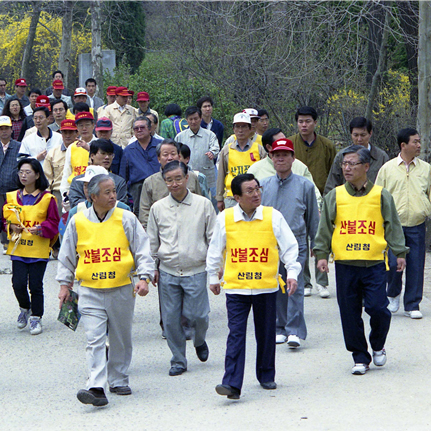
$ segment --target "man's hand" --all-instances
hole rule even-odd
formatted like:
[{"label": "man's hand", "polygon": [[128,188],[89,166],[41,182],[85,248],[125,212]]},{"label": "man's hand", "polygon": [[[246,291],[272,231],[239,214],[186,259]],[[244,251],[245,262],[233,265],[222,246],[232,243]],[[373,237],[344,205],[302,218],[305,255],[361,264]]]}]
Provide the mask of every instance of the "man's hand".
[{"label": "man's hand", "polygon": [[210,151],[204,154],[211,160],[215,159],[214,158],[214,154]]},{"label": "man's hand", "polygon": [[157,285],[159,281],[159,271],[157,270],[155,270],[154,273],[153,285],[156,286],[157,286]]},{"label": "man's hand", "polygon": [[11,224],[10,227],[13,232],[17,234],[21,233],[23,229],[22,226],[15,224]]},{"label": "man's hand", "polygon": [[401,272],[405,269],[406,265],[406,261],[405,258],[397,258],[397,272]]},{"label": "man's hand", "polygon": [[83,148],[88,151],[90,151],[90,147],[89,144],[84,141],[85,140],[79,139],[77,142],[76,146],[79,147]]},{"label": "man's hand", "polygon": [[134,292],[138,294],[140,296],[145,296],[149,293],[149,289],[147,281],[143,280],[139,280],[136,284],[134,290]]},{"label": "man's hand", "polygon": [[218,283],[216,284],[210,284],[209,289],[210,287],[210,289],[213,293],[215,295],[219,295],[220,293],[220,284]]},{"label": "man's hand", "polygon": [[225,207],[224,202],[222,201],[218,201],[217,203],[217,207],[220,213],[221,212],[225,209]]},{"label": "man's hand", "polygon": [[317,264],[317,269],[318,267],[319,271],[323,273],[324,272],[329,273],[328,261],[325,259],[320,259]]},{"label": "man's hand", "polygon": [[297,288],[297,281],[294,279],[287,279],[286,282],[286,290],[289,296],[293,295],[296,292]]},{"label": "man's hand", "polygon": [[40,161],[44,160],[47,154],[47,150],[45,150],[43,151],[37,155],[36,159],[39,161]]},{"label": "man's hand", "polygon": [[61,285],[60,287],[60,291],[58,297],[60,301],[59,304],[59,305],[60,310],[64,302],[67,302],[70,298],[70,289],[69,285]]}]

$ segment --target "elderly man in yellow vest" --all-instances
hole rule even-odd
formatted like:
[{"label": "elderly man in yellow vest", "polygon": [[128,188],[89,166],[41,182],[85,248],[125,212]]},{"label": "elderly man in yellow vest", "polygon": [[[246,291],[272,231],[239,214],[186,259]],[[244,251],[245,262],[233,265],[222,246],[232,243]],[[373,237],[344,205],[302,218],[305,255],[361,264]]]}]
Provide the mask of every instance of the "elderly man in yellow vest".
[{"label": "elderly man in yellow vest", "polygon": [[252,174],[243,174],[235,177],[232,181],[231,186],[237,205],[224,211],[218,215],[214,232],[208,251],[206,268],[210,278],[210,290],[217,296],[220,292],[219,271],[224,267],[224,287],[226,294],[229,333],[225,361],[225,372],[222,383],[216,386],[216,392],[231,399],[239,399],[243,382],[245,359],[245,349],[247,321],[251,306],[253,311],[257,347],[256,370],[257,378],[263,388],[269,390],[276,389],[275,375],[276,315],[276,300],[279,287],[278,264],[279,259],[284,263],[287,273],[287,290],[289,295],[293,294],[297,287],[297,279],[302,267],[298,261],[298,243],[281,213],[271,207],[261,207],[261,186]]},{"label": "elderly man in yellow vest", "polygon": [[218,158],[218,170],[216,188],[216,197],[218,210],[222,211],[226,208],[236,205],[231,188],[231,183],[234,177],[240,174],[245,174],[252,164],[266,157],[266,151],[256,141],[252,142],[249,138],[251,127],[251,122],[250,115],[244,112],[235,115],[233,121],[233,130],[236,136],[230,144],[226,143],[220,152]]},{"label": "elderly man in yellow vest", "polygon": [[[104,391],[107,379],[110,392],[119,395],[131,395],[128,373],[132,351],[132,323],[135,299],[135,294],[145,296],[148,292],[148,278],[154,276],[155,265],[150,253],[149,238],[136,217],[132,212],[116,207],[116,194],[115,183],[109,175],[97,175],[88,183],[88,192],[94,205],[75,215],[68,224],[58,259],[57,280],[61,286],[59,295],[60,306],[69,299],[75,275],[79,283],[79,308],[87,338],[87,360],[89,377],[87,383],[87,388],[79,391],[77,397],[82,403],[100,407],[109,403]],[[130,273],[135,267],[139,280],[133,289],[131,282]],[[110,345],[108,360],[106,357],[105,343],[107,331]]]},{"label": "elderly man in yellow vest", "polygon": [[[389,192],[380,186],[374,185],[367,177],[371,158],[370,151],[362,146],[353,145],[343,150],[342,168],[346,183],[333,189],[325,196],[314,249],[320,271],[328,272],[328,257],[331,252],[335,261],[336,288],[345,343],[348,351],[352,352],[354,363],[351,374],[364,375],[368,370],[372,358],[375,366],[384,366],[386,361],[385,343],[391,320],[391,314],[387,307],[389,303],[386,294],[386,255],[388,246],[397,258],[397,270],[402,271],[405,266],[405,256],[408,250],[393,199]],[[370,343],[374,354],[371,358],[365,336],[362,316],[362,303],[363,299],[366,313],[370,315]]]}]

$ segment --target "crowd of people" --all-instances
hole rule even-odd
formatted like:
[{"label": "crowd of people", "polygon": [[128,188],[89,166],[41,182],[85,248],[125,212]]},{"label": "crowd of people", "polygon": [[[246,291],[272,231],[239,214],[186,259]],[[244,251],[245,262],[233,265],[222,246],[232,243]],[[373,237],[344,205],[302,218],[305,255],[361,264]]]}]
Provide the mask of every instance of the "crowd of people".
[{"label": "crowd of people", "polygon": [[[27,85],[25,78],[15,80],[15,95],[6,94],[7,80],[0,78],[0,199],[3,210],[1,241],[12,262],[12,286],[19,305],[18,329],[29,327],[32,335],[43,333],[43,278],[49,258],[57,259],[60,307],[70,299],[70,292],[77,287],[79,309],[87,339],[88,377],[86,388],[76,394],[81,403],[102,406],[109,403],[104,388],[117,395],[131,395],[128,372],[132,351],[132,325],[135,295],[146,296],[150,282],[158,287],[161,333],[172,353],[169,376],[178,376],[187,371],[186,339],[192,339],[197,357],[204,363],[210,356],[206,338],[210,311],[208,290],[216,295],[225,290],[229,333],[227,341],[224,377],[215,392],[231,399],[240,399],[244,373],[246,329],[249,312],[253,309],[257,345],[256,376],[263,389],[275,390],[275,345],[287,343],[290,349],[298,349],[307,336],[304,298],[314,293],[309,269],[312,256],[318,296],[329,299],[328,281],[329,259],[335,260],[336,290],[346,348],[353,356],[352,374],[364,375],[372,362],[378,367],[386,364],[385,343],[393,313],[399,311],[403,276],[405,270],[404,315],[419,320],[424,280],[426,219],[431,213],[431,166],[418,158],[421,147],[418,131],[406,127],[398,132],[399,155],[392,159],[372,142],[372,121],[360,116],[350,121],[351,144],[337,153],[333,141],[316,133],[318,114],[313,107],[303,106],[294,114],[299,132],[287,138],[280,128],[269,127],[270,115],[265,109],[246,108],[232,117],[233,134],[226,137],[224,125],[212,116],[214,101],[206,95],[184,111],[175,103],[167,105],[162,122],[150,105],[150,96],[146,91],[137,92],[138,109],[132,106],[134,93],[124,86],[109,86],[106,90],[106,103],[95,95],[98,84],[92,77],[72,92],[64,87],[62,71],[54,71],[52,85],[43,92],[33,87],[25,96]],[[362,307],[370,317],[370,355],[362,319]]]}]

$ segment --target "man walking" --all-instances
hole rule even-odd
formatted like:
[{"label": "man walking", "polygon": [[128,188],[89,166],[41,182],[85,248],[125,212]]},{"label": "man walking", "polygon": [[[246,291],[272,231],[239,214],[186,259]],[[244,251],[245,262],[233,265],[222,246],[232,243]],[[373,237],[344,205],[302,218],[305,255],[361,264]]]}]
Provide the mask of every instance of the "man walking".
[{"label": "man walking", "polygon": [[[272,159],[276,172],[275,176],[268,177],[262,180],[262,204],[277,209],[283,215],[298,243],[299,252],[298,261],[304,269],[307,253],[307,236],[310,236],[312,247],[319,222],[319,212],[313,184],[308,179],[292,173],[292,165],[295,159],[295,154],[293,144],[289,139],[283,138],[272,143]],[[279,289],[277,293],[277,334],[276,341],[278,345],[286,342],[290,348],[300,348],[300,340],[306,340],[307,330],[304,315],[304,287],[303,270],[298,278],[298,287],[295,293],[289,297]],[[280,274],[285,282],[287,275],[283,265],[280,265]]]},{"label": "man walking", "polygon": [[[103,406],[109,403],[104,390],[107,381],[111,393],[119,395],[128,395],[132,393],[129,383],[128,371],[132,353],[132,325],[135,297],[134,293],[144,297],[148,292],[148,278],[154,275],[154,262],[150,255],[149,239],[136,217],[131,212],[116,207],[116,191],[114,181],[108,175],[97,175],[88,183],[88,192],[93,203],[91,207],[75,215],[68,224],[61,247],[58,264],[57,280],[60,284],[60,308],[69,298],[75,275],[78,280],[79,308],[87,339],[87,359],[89,376],[86,388],[79,391],[76,395],[81,403]],[[130,273],[135,265],[139,280],[133,288]],[[107,332],[109,340],[109,358],[106,358],[105,343]]]},{"label": "man walking", "polygon": [[225,372],[222,383],[216,386],[216,392],[231,399],[239,399],[243,382],[245,359],[245,348],[247,321],[251,306],[253,311],[257,347],[256,368],[256,376],[262,387],[268,390],[276,390],[275,373],[276,302],[278,286],[278,273],[279,259],[284,263],[287,273],[287,294],[293,294],[297,286],[297,279],[302,267],[297,261],[298,253],[298,245],[293,234],[282,215],[276,209],[261,206],[261,187],[252,174],[242,174],[235,177],[231,183],[233,195],[238,204],[232,208],[226,209],[218,215],[214,232],[208,251],[206,268],[210,277],[210,290],[217,296],[220,292],[219,273],[224,266],[224,289],[226,293],[229,333],[225,361]]},{"label": "man walking", "polygon": [[[342,168],[346,181],[345,185],[337,187],[325,196],[317,235],[315,239],[314,252],[318,261],[319,270],[328,272],[328,256],[332,252],[335,263],[336,290],[346,348],[352,353],[354,364],[351,374],[364,375],[369,369],[371,358],[376,366],[383,366],[386,362],[385,343],[391,320],[391,314],[387,307],[389,303],[386,294],[386,273],[385,256],[388,245],[397,258],[397,270],[402,271],[405,266],[405,256],[408,249],[405,245],[402,229],[392,196],[386,189],[375,185],[367,178],[371,158],[369,150],[355,144],[343,150]],[[369,354],[362,317],[363,301],[365,308],[365,312],[370,315],[370,342],[374,357]]]},{"label": "man walking", "polygon": [[210,310],[207,287],[207,274],[205,270],[206,255],[213,231],[216,215],[209,200],[190,192],[186,187],[189,174],[187,166],[179,161],[171,161],[163,167],[162,175],[170,192],[168,196],[158,201],[151,207],[147,231],[150,238],[152,256],[158,264],[158,277],[160,301],[165,336],[173,356],[171,360],[170,376],[178,376],[187,370],[186,347],[186,335],[181,322],[181,316],[187,317],[190,327],[194,328],[194,346],[199,360],[204,362],[208,359],[209,351],[205,338],[208,327]]},{"label": "man walking", "polygon": [[[431,214],[431,166],[427,163],[418,158],[421,148],[421,141],[418,132],[412,128],[404,128],[398,134],[398,143],[400,152],[398,156],[384,164],[377,175],[376,184],[382,186],[392,194],[403,229],[406,245],[411,249],[406,258],[406,269],[404,303],[405,316],[419,320],[422,316],[419,306],[423,296],[425,257],[425,236],[426,230],[425,221]],[[389,261],[390,269],[389,273],[387,293],[390,304],[388,308],[393,313],[398,312],[402,287],[402,272],[396,272],[396,260],[393,254],[389,254]]]}]

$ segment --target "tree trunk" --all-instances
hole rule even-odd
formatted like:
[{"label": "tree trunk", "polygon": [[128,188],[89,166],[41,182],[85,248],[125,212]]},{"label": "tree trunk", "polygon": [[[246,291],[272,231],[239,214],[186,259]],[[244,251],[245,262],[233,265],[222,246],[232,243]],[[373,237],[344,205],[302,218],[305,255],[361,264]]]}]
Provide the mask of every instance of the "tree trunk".
[{"label": "tree trunk", "polygon": [[428,162],[430,161],[430,146],[431,138],[430,134],[431,130],[430,124],[431,112],[431,3],[427,1],[419,2],[419,38],[418,61],[419,76],[418,77],[418,87],[419,97],[417,123],[422,142],[421,153],[421,157]]},{"label": "tree trunk", "polygon": [[73,10],[75,3],[74,1],[64,1],[64,13],[62,21],[62,35],[61,48],[59,56],[58,67],[63,73],[64,77],[64,82],[65,88],[70,88],[69,76],[71,61],[71,50],[72,34],[73,14]]},{"label": "tree trunk", "polygon": [[381,46],[380,48],[378,65],[373,77],[367,104],[365,115],[366,119],[372,120],[373,115],[372,111],[376,94],[378,90],[380,80],[383,72],[387,49],[387,45],[389,32],[389,28],[391,12],[391,3],[388,3],[388,7],[386,11],[385,18],[384,26],[382,36]]},{"label": "tree trunk", "polygon": [[400,25],[403,30],[408,64],[410,83],[411,81],[410,103],[413,108],[417,108],[418,98],[418,90],[417,86],[418,72],[418,50],[416,42],[417,42],[418,30],[418,6],[417,2],[407,1],[397,2],[400,20]]},{"label": "tree trunk", "polygon": [[378,67],[379,53],[381,45],[382,35],[383,30],[381,23],[385,17],[383,4],[379,3],[372,3],[371,7],[372,17],[366,21],[368,21],[368,45],[367,68],[366,80],[367,84],[371,84],[374,75]]},{"label": "tree trunk", "polygon": [[102,53],[101,30],[102,19],[101,4],[100,0],[93,0],[91,3],[91,12],[92,34],[92,49],[91,53],[93,72],[93,77],[97,83],[97,89],[96,96],[103,98],[103,76]]},{"label": "tree trunk", "polygon": [[41,3],[37,1],[32,1],[33,8],[30,26],[28,35],[23,55],[21,71],[21,77],[24,78],[29,79],[30,75],[30,62],[32,50],[36,33],[37,26],[41,12]]}]

